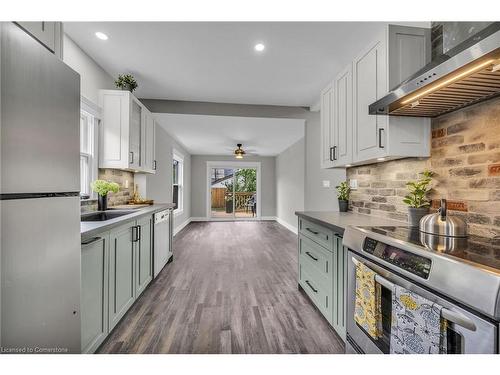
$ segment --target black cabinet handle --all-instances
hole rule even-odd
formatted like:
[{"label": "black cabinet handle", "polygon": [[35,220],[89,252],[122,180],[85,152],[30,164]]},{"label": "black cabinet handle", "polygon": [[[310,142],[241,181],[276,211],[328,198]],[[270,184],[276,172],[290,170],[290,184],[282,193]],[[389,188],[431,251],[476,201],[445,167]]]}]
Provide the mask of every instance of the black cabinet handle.
[{"label": "black cabinet handle", "polygon": [[315,294],[316,292],[317,294],[318,290],[314,288],[308,280],[305,281],[307,284]]},{"label": "black cabinet handle", "polygon": [[316,235],[317,235],[319,234],[320,233],[309,228],[306,228],[306,230]]},{"label": "black cabinet handle", "polygon": [[317,258],[312,255],[311,254],[310,252],[306,251],[305,253],[312,259],[315,261],[318,261],[318,258]]},{"label": "black cabinet handle", "polygon": [[334,161],[337,160],[336,154],[337,146],[333,146],[333,159]]},{"label": "black cabinet handle", "polygon": [[157,162],[155,159],[153,162],[153,170],[157,170]]},{"label": "black cabinet handle", "polygon": [[333,149],[333,147],[330,147],[329,152],[329,159],[330,161],[334,161],[332,153]]},{"label": "black cabinet handle", "polygon": [[132,229],[132,242],[136,242],[139,241],[140,237],[140,226],[133,226]]},{"label": "black cabinet handle", "polygon": [[138,240],[141,240],[142,234],[142,228],[141,226],[137,226],[138,230]]},{"label": "black cabinet handle", "polygon": [[379,148],[385,148],[382,144],[382,133],[384,130],[383,128],[379,128],[378,132],[379,132],[378,136],[379,140]]},{"label": "black cabinet handle", "polygon": [[129,164],[133,164],[134,162],[134,152],[130,151],[129,154]]}]

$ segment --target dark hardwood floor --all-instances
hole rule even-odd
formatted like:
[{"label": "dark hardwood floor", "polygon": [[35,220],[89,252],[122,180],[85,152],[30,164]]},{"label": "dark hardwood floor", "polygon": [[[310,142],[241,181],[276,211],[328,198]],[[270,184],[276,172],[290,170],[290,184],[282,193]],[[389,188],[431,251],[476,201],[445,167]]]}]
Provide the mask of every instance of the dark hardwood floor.
[{"label": "dark hardwood floor", "polygon": [[190,224],[174,239],[174,261],[166,266],[157,278],[136,302],[100,349],[101,353],[344,353],[344,345],[328,324],[297,286],[297,237],[275,222],[204,222]]}]

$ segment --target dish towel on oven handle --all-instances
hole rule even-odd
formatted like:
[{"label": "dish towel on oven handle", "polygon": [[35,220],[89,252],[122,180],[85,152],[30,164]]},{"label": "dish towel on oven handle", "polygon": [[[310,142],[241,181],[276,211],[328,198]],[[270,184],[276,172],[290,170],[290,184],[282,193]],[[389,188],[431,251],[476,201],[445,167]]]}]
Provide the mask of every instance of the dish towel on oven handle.
[{"label": "dish towel on oven handle", "polygon": [[356,288],[354,316],[355,321],[372,337],[375,339],[381,338],[382,334],[381,296],[381,286],[375,280],[376,273],[359,261],[356,265]]},{"label": "dish towel on oven handle", "polygon": [[391,354],[446,354],[447,351],[446,344],[447,339],[446,334],[447,325],[446,320],[441,317],[442,306],[432,302],[421,296],[402,287],[395,284],[392,293],[392,316],[390,346],[390,350]]}]

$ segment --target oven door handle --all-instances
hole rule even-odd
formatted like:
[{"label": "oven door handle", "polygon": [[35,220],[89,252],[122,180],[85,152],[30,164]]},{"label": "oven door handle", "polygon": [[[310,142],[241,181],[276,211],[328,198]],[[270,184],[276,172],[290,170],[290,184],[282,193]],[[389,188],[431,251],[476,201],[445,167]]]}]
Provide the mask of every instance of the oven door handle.
[{"label": "oven door handle", "polygon": [[[448,321],[452,323],[456,324],[465,328],[472,331],[476,331],[476,326],[473,321],[469,318],[462,314],[443,307],[441,311],[441,316]],[[394,284],[380,275],[376,274],[375,281],[388,289],[392,291],[394,288]],[[352,262],[356,265],[360,262],[352,256]]]}]

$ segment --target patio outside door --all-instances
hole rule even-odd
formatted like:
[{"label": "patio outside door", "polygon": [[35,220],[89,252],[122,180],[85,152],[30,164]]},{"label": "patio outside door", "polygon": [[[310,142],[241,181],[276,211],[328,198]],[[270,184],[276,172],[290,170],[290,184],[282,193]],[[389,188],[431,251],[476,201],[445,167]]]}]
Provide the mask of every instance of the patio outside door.
[{"label": "patio outside door", "polygon": [[248,219],[257,218],[257,185],[257,180],[258,176],[257,169],[252,167],[244,168],[220,167],[211,167],[209,171],[210,175],[210,214],[211,218],[220,219]]}]

